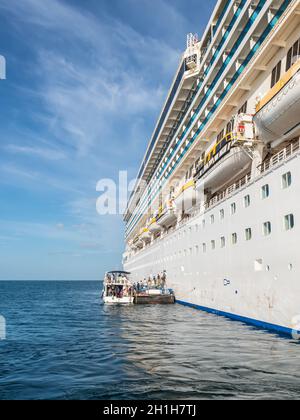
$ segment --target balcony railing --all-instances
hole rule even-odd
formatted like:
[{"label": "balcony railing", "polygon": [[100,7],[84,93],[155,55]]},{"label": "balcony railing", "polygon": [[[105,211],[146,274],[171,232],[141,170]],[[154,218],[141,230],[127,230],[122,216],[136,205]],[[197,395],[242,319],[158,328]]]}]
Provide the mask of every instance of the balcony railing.
[{"label": "balcony railing", "polygon": [[259,164],[258,170],[259,168],[260,173],[263,173],[282,162],[289,158],[291,156],[300,151],[300,139],[295,142],[291,144],[276,154],[270,159],[260,165]]}]

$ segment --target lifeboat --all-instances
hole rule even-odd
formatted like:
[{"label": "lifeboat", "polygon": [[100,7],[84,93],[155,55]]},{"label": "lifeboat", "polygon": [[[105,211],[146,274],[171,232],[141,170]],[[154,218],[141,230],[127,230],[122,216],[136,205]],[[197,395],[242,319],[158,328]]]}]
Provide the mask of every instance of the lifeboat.
[{"label": "lifeboat", "polygon": [[183,211],[187,212],[196,204],[197,198],[197,192],[195,187],[196,185],[194,180],[189,180],[185,185],[181,187],[175,196],[174,202],[176,206],[177,211],[180,213]]},{"label": "lifeboat", "polygon": [[161,227],[167,228],[173,225],[177,222],[177,216],[175,208],[173,205],[168,205],[170,206],[166,206],[161,215],[158,219],[157,222]]},{"label": "lifeboat", "polygon": [[140,236],[141,240],[145,242],[149,242],[151,239],[151,234],[148,228],[143,228],[140,234]]},{"label": "lifeboat", "polygon": [[219,160],[206,171],[205,166],[198,176],[198,180],[196,184],[196,188],[198,192],[202,191],[207,188],[211,189],[218,188],[222,185],[229,181],[238,174],[247,168],[251,163],[251,158],[246,152],[243,147],[236,146],[228,148],[228,149]]},{"label": "lifeboat", "polygon": [[139,249],[143,247],[144,243],[140,236],[138,236],[134,239],[133,243],[133,247],[136,247],[134,248]]},{"label": "lifeboat", "polygon": [[256,114],[254,118],[259,139],[267,143],[274,143],[274,148],[284,141],[295,137],[300,134],[300,122],[299,118],[300,112],[300,59],[295,63],[281,79],[257,105],[256,110]]},{"label": "lifeboat", "polygon": [[151,219],[147,227],[150,233],[153,234],[160,232],[162,229],[162,228],[157,222],[157,217],[155,217]]}]

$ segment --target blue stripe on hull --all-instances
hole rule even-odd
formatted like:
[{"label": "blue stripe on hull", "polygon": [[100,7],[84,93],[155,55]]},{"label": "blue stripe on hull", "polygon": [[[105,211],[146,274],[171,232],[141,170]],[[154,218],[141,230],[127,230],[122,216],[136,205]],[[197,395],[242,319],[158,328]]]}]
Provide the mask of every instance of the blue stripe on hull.
[{"label": "blue stripe on hull", "polygon": [[254,319],[245,317],[230,313],[194,304],[190,303],[184,301],[176,300],[176,303],[185,306],[216,315],[221,316],[232,319],[232,320],[252,325],[261,329],[277,332],[281,335],[288,336],[292,337],[292,334],[296,332],[289,328],[277,325]]}]

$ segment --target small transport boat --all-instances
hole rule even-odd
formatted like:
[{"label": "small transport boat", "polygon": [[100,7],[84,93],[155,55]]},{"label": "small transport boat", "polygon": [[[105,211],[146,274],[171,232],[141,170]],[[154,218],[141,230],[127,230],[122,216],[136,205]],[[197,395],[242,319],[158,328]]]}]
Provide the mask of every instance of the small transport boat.
[{"label": "small transport boat", "polygon": [[102,298],[105,304],[124,304],[128,305],[134,303],[134,289],[132,284],[129,278],[130,273],[122,271],[112,271],[105,274],[103,289]]},{"label": "small transport boat", "polygon": [[174,304],[175,302],[175,296],[173,290],[165,288],[161,287],[163,288],[153,288],[147,290],[147,289],[135,292],[135,299],[134,303],[140,305],[163,305]]}]

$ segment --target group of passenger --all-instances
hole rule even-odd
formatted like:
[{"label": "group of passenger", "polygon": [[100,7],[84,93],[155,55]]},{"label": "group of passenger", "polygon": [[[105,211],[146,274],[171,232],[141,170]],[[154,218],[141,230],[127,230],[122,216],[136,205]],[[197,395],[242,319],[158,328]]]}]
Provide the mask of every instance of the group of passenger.
[{"label": "group of passenger", "polygon": [[127,285],[123,286],[113,285],[107,287],[107,296],[110,297],[114,297],[120,299],[124,297],[129,297],[133,295],[133,287]]},{"label": "group of passenger", "polygon": [[109,273],[106,277],[106,282],[109,284],[113,284],[117,283],[118,284],[122,284],[124,285],[129,284],[129,280],[126,274]]},{"label": "group of passenger", "polygon": [[131,283],[126,274],[110,273],[106,275],[107,291],[107,297],[114,297],[120,299],[124,297],[129,297],[133,296],[135,292],[140,292],[151,289],[166,289],[166,273],[165,271],[155,276],[153,276],[133,284]]},{"label": "group of passenger", "polygon": [[136,283],[134,283],[133,287],[135,291],[139,292],[140,291],[152,289],[164,289],[166,286],[166,272],[164,271],[163,273],[159,274],[156,276],[149,277],[148,279],[144,278],[144,280]]}]

